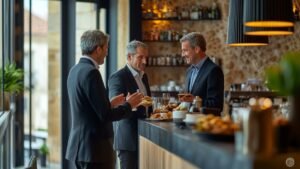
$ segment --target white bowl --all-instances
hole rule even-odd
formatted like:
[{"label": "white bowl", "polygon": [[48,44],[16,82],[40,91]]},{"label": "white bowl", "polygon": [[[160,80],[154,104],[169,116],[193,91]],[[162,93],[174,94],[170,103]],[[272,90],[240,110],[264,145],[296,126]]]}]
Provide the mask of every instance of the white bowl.
[{"label": "white bowl", "polygon": [[186,119],[185,117],[184,122],[189,123],[196,123],[198,118],[205,116],[202,114],[196,113],[192,114],[188,113],[187,115],[186,113]]},{"label": "white bowl", "polygon": [[184,119],[186,115],[187,111],[176,110],[172,112],[172,118],[175,119]]}]

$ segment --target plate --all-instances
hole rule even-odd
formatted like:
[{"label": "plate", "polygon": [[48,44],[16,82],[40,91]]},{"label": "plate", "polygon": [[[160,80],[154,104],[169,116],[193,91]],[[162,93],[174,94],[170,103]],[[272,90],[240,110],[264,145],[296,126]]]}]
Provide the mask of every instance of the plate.
[{"label": "plate", "polygon": [[194,130],[194,131],[199,137],[204,138],[210,140],[224,142],[234,142],[234,134],[230,135],[226,134],[214,134],[205,132],[201,132],[197,131]]},{"label": "plate", "polygon": [[145,120],[150,121],[156,121],[163,122],[161,121],[166,122],[170,122],[174,120],[172,119],[164,119],[156,118],[158,119],[149,118],[145,118]]}]

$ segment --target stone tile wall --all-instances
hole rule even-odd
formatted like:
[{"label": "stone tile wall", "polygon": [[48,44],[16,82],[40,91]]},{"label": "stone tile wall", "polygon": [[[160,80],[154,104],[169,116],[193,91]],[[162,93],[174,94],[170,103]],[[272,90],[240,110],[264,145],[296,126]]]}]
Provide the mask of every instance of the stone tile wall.
[{"label": "stone tile wall", "polygon": [[[283,36],[269,37],[269,46],[259,47],[230,47],[226,44],[229,7],[229,0],[216,0],[217,3],[221,11],[221,20],[191,21],[143,21],[143,30],[150,30],[155,27],[162,28],[169,28],[181,31],[186,28],[189,32],[194,31],[201,32],[207,40],[207,50],[206,52],[208,56],[214,56],[222,60],[222,67],[225,77],[225,89],[229,89],[230,83],[238,83],[246,81],[249,78],[259,78],[263,77],[265,68],[270,65],[278,62],[283,54],[289,51],[293,51],[300,50],[300,21],[296,22],[294,35],[288,36]],[[169,80],[175,80],[180,83],[184,83],[185,68],[150,68],[146,71],[150,75],[150,84],[162,84]],[[180,53],[180,43],[175,42],[169,43],[171,42],[160,43],[148,42],[150,49],[150,55],[162,55]],[[204,0],[200,1],[192,0],[187,1],[181,0],[174,0],[173,3],[177,3],[181,6],[189,6],[193,4],[199,4],[209,6],[211,6],[212,0]]]}]

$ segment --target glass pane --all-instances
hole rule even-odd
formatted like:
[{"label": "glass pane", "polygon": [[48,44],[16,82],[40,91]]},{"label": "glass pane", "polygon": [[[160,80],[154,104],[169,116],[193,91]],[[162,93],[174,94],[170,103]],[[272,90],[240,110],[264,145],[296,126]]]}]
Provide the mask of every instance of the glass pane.
[{"label": "glass pane", "polygon": [[[100,17],[99,20],[100,26],[100,30],[105,31],[103,32],[107,32],[106,27],[106,9],[100,9],[100,15],[99,13]],[[106,84],[106,78],[108,78],[104,75],[106,75],[106,59],[104,63],[104,64],[100,66],[100,72],[102,76],[105,86]]]},{"label": "glass pane", "polygon": [[[47,157],[48,163],[49,161],[48,167],[53,168],[59,168],[61,156],[61,152],[60,101],[60,36],[61,35],[60,28],[61,11],[60,10],[62,4],[58,1],[39,0],[39,1],[32,0],[31,27],[32,36],[31,37],[31,56],[30,58],[29,39],[29,0],[24,0],[24,25],[25,29],[24,46],[25,54],[24,58],[25,82],[26,89],[24,93],[25,108],[24,123],[24,128],[25,138],[24,142],[25,150],[25,165],[29,158],[29,145],[28,136],[30,128],[29,119],[30,106],[31,106],[32,120],[31,128],[32,136],[32,141],[31,145],[33,150],[33,154],[40,155],[39,150],[43,144],[46,144],[49,149],[49,154]],[[31,101],[30,98],[30,87],[31,89]],[[31,68],[31,79],[30,76],[30,66]]]},{"label": "glass pane", "polygon": [[[2,6],[2,0],[0,0],[0,57],[1,55],[0,62],[0,69],[2,69],[3,65],[2,61],[2,57],[5,57],[1,54],[3,54],[3,50],[2,48],[3,42],[3,38],[2,34],[3,34],[2,30],[3,32],[2,28],[3,22],[2,24],[3,20],[2,11],[3,11]],[[2,90],[2,86],[0,89],[0,110],[4,110],[3,109],[3,105],[1,104],[3,104],[2,99],[3,101],[3,94],[2,96],[3,91]],[[0,116],[1,116],[3,112],[1,111],[0,112]],[[3,76],[1,75],[0,75],[1,78]]]},{"label": "glass pane", "polygon": [[[76,2],[76,63],[78,62],[81,56],[80,39],[81,36],[85,31],[97,28],[96,24],[97,18],[97,13],[96,6],[94,3],[80,2]],[[105,28],[106,26],[105,24],[106,12],[104,9],[100,9],[100,30],[104,32],[106,32]],[[105,69],[106,61],[104,64],[100,66],[100,72],[102,76],[105,85],[106,76],[105,78]]]}]

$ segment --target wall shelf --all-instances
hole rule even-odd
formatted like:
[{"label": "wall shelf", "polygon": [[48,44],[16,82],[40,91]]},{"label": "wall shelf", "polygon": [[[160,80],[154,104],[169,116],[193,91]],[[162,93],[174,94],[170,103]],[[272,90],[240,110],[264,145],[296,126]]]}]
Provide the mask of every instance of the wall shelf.
[{"label": "wall shelf", "polygon": [[149,66],[148,65],[145,67],[150,68],[165,68],[163,67],[168,68],[186,68],[190,66],[188,65],[179,65],[175,66],[171,65],[163,65]]},{"label": "wall shelf", "polygon": [[153,19],[155,18],[151,19],[142,18],[142,21],[219,21],[222,19],[173,19],[161,18]]}]

